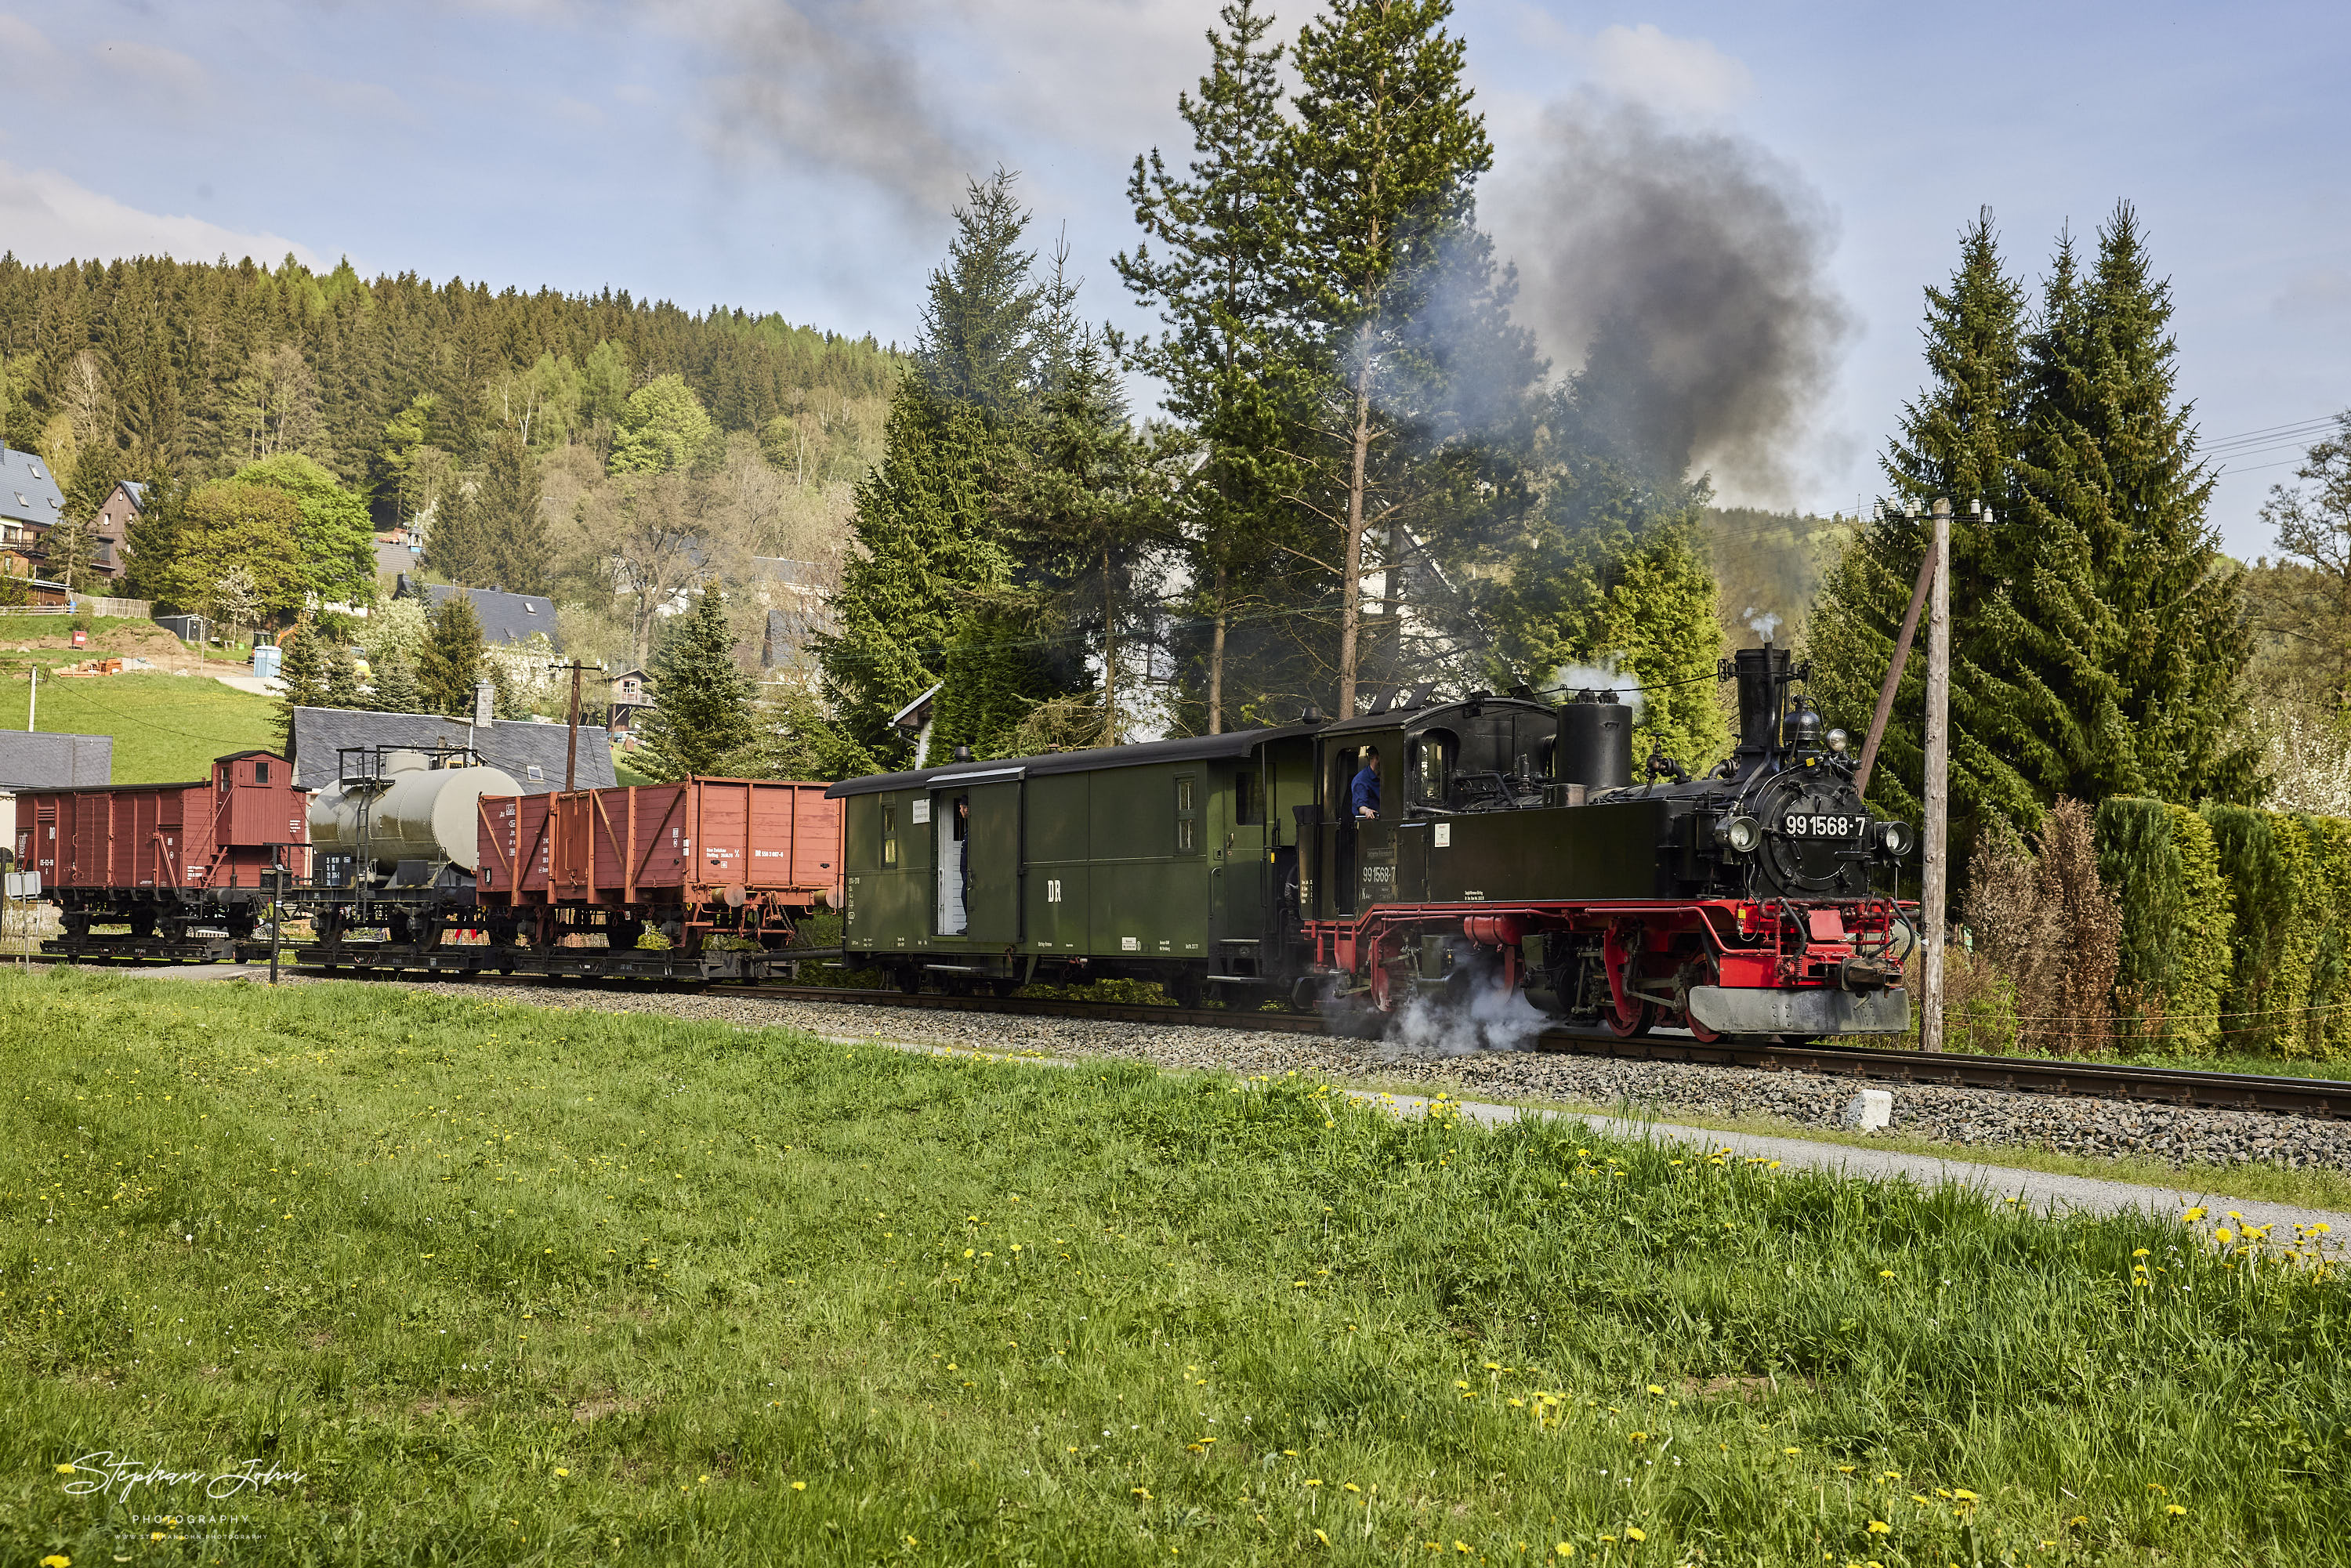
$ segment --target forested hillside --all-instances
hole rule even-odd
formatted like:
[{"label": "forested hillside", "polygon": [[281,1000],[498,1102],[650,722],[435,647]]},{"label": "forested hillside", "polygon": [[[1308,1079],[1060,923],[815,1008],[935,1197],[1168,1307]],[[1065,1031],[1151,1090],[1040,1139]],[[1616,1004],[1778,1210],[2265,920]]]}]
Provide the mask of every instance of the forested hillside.
[{"label": "forested hillside", "polygon": [[251,460],[298,451],[319,460],[348,486],[368,495],[379,523],[395,521],[411,495],[414,449],[425,444],[468,465],[486,440],[503,430],[533,450],[609,444],[632,391],[665,374],[682,377],[720,431],[750,433],[889,394],[899,358],[876,343],[735,310],[702,313],[610,291],[580,297],[403,275],[364,280],[346,262],[319,276],[289,257],[272,270],[248,260],[205,265],[158,258],[33,267],[0,257],[0,436],[47,455],[76,498],[102,493],[117,476],[169,473],[185,482],[226,476]]}]

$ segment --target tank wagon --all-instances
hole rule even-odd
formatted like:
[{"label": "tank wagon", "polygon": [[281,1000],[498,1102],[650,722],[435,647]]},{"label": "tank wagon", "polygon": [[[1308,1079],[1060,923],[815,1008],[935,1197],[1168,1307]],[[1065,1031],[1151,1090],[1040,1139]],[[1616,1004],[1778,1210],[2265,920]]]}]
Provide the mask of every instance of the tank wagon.
[{"label": "tank wagon", "polygon": [[[14,851],[18,865],[39,873],[45,894],[61,908],[63,935],[55,947],[76,956],[99,947],[133,949],[159,956],[204,956],[220,943],[251,937],[268,897],[273,865],[298,880],[305,872],[304,808],[285,758],[256,749],[217,758],[208,779],[181,783],[18,789]],[[92,926],[126,926],[127,937],[93,936]]]},{"label": "tank wagon", "polygon": [[[847,961],[881,965],[901,988],[1010,988],[1027,981],[1119,976],[1158,980],[1186,1002],[1217,990],[1243,1006],[1279,997],[1372,1026],[1417,996],[1463,1004],[1480,985],[1520,991],[1545,1012],[1635,1035],[1667,1023],[1705,1038],[1897,1032],[1908,1024],[1900,963],[1911,939],[1906,911],[1884,887],[1915,839],[1907,825],[1873,819],[1854,789],[1842,732],[1825,733],[1783,651],[1764,647],[1724,663],[1740,687],[1740,746],[1705,779],[1654,758],[1646,781],[1632,779],[1630,709],[1604,692],[1553,706],[1525,692],[1433,703],[1421,692],[1360,716],[1203,737],[866,777],[833,786],[845,806]],[[1375,750],[1381,761],[1376,803],[1360,810],[1353,783]]]}]

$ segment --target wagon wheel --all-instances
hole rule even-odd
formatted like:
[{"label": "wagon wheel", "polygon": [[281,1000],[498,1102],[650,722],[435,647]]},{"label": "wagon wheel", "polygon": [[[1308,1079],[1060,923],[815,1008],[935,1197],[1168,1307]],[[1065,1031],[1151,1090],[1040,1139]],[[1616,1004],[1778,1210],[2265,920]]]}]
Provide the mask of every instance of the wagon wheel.
[{"label": "wagon wheel", "polygon": [[1195,969],[1186,968],[1167,983],[1166,989],[1176,1006],[1187,1009],[1196,1009],[1202,1006],[1205,996],[1205,977]]},{"label": "wagon wheel", "polygon": [[1646,1035],[1655,1023],[1656,1009],[1655,1003],[1646,998],[1633,998],[1633,1012],[1629,1018],[1620,1011],[1613,1009],[1603,1014],[1612,1033],[1620,1038],[1628,1039]]}]

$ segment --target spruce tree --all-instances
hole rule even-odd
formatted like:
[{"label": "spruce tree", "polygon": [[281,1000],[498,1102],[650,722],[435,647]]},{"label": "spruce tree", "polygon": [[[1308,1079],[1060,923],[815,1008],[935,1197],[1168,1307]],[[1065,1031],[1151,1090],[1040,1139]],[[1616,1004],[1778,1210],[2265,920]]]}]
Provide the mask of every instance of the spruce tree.
[{"label": "spruce tree", "polygon": [[2096,264],[2087,277],[2076,275],[2069,244],[2063,246],[2046,292],[2042,322],[2029,343],[2030,418],[2022,488],[2031,527],[2078,542],[2078,569],[2108,616],[2098,704],[2076,708],[2091,717],[2093,741],[2072,777],[2057,781],[2058,792],[2088,799],[2135,791],[2174,800],[2250,799],[2258,786],[2255,745],[2237,723],[2236,685],[2251,655],[2241,572],[2221,555],[2207,511],[2215,478],[2196,455],[2191,404],[2179,400],[2169,283],[2154,277],[2135,209],[2122,203],[2100,231]]},{"label": "spruce tree", "polygon": [[965,203],[955,211],[956,227],[946,261],[931,274],[914,360],[919,372],[935,395],[946,402],[969,403],[998,419],[1023,411],[1033,387],[1038,358],[1037,322],[1041,289],[1032,276],[1036,254],[1020,246],[1030,217],[1011,194],[1018,175],[1000,168],[989,180],[968,182]]},{"label": "spruce tree", "polygon": [[451,583],[486,588],[495,584],[498,565],[496,549],[470,483],[454,476],[437,498],[426,538],[424,561]]},{"label": "spruce tree", "polygon": [[[2024,523],[2017,468],[2024,439],[2026,289],[2004,271],[1990,209],[1962,235],[1959,265],[1947,287],[1927,288],[1926,357],[1931,385],[1904,409],[1901,432],[1881,461],[1897,503],[1854,539],[1825,584],[1807,636],[1815,696],[1833,721],[1865,735],[1932,528],[1927,511],[1936,497],[1950,497],[1960,515],[1952,527],[1952,797],[1954,816],[1966,820],[1985,808],[2028,830],[2060,790],[2053,787],[2088,744],[2073,702],[2082,684],[2096,682],[2096,651],[2074,643],[2100,622],[2099,609],[2071,568],[2071,540]],[[1921,808],[1925,672],[1923,626],[1904,674],[1872,779],[1871,799],[1880,811],[1914,820]],[[1989,525],[1965,517],[1970,503],[1981,499],[1998,520]]]},{"label": "spruce tree", "polygon": [[652,664],[656,706],[643,723],[636,766],[653,779],[666,780],[720,773],[725,763],[758,739],[751,716],[756,687],[736,666],[733,634],[726,617],[722,592],[714,586],[696,595],[692,609],[673,622]]},{"label": "spruce tree", "polygon": [[311,626],[304,624],[282,641],[279,676],[281,690],[273,720],[281,747],[291,747],[295,707],[327,706],[329,692],[329,664],[325,638]]},{"label": "spruce tree", "polygon": [[940,679],[946,652],[973,590],[1004,585],[1011,567],[990,517],[989,476],[1001,439],[976,406],[940,400],[919,377],[902,382],[887,417],[883,461],[858,487],[852,529],[863,552],[848,562],[833,605],[838,629],[816,640],[827,702],[852,742],[883,758],[904,754],[903,740],[890,731],[889,718]]},{"label": "spruce tree", "polygon": [[359,672],[356,660],[348,647],[338,644],[329,648],[324,652],[325,670],[324,706],[345,709],[356,709],[363,706]]},{"label": "spruce tree", "polygon": [[537,464],[517,433],[501,429],[485,444],[481,476],[469,509],[472,523],[478,531],[488,584],[513,593],[543,593],[549,591],[551,548],[540,503],[540,487]]},{"label": "spruce tree", "polygon": [[1259,660],[1235,659],[1234,619],[1272,601],[1292,560],[1280,547],[1311,548],[1315,540],[1279,502],[1298,485],[1281,437],[1281,373],[1296,358],[1281,301],[1297,216],[1284,170],[1280,45],[1265,42],[1274,18],[1250,0],[1228,0],[1219,12],[1223,30],[1209,30],[1210,68],[1198,81],[1198,96],[1179,95],[1178,111],[1192,130],[1194,158],[1183,174],[1172,173],[1157,149],[1135,160],[1128,193],[1146,240],[1114,263],[1137,302],[1158,308],[1165,332],[1124,345],[1124,362],[1162,382],[1165,408],[1198,443],[1197,466],[1173,499],[1190,548],[1190,575],[1207,635],[1191,639],[1201,665],[1201,721],[1207,733],[1219,733],[1248,692],[1266,686]]},{"label": "spruce tree", "polygon": [[417,684],[425,711],[447,714],[471,712],[486,652],[486,641],[478,619],[466,595],[461,591],[450,593],[428,616],[428,635],[420,653]]},{"label": "spruce tree", "polygon": [[393,649],[371,663],[368,705],[372,710],[392,713],[417,713],[423,709],[415,667],[405,653]]}]

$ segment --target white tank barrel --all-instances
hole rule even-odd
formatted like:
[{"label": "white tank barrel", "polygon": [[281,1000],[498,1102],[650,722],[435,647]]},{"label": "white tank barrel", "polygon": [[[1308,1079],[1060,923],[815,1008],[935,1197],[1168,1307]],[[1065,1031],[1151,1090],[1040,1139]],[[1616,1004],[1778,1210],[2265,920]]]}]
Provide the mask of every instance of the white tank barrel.
[{"label": "white tank barrel", "polygon": [[339,781],[314,794],[308,810],[310,841],[316,852],[358,852],[364,821],[371,872],[391,875],[402,861],[449,863],[469,873],[477,870],[477,802],[484,794],[521,795],[523,789],[503,770],[485,766],[435,768],[421,751],[385,752],[382,779]]}]

